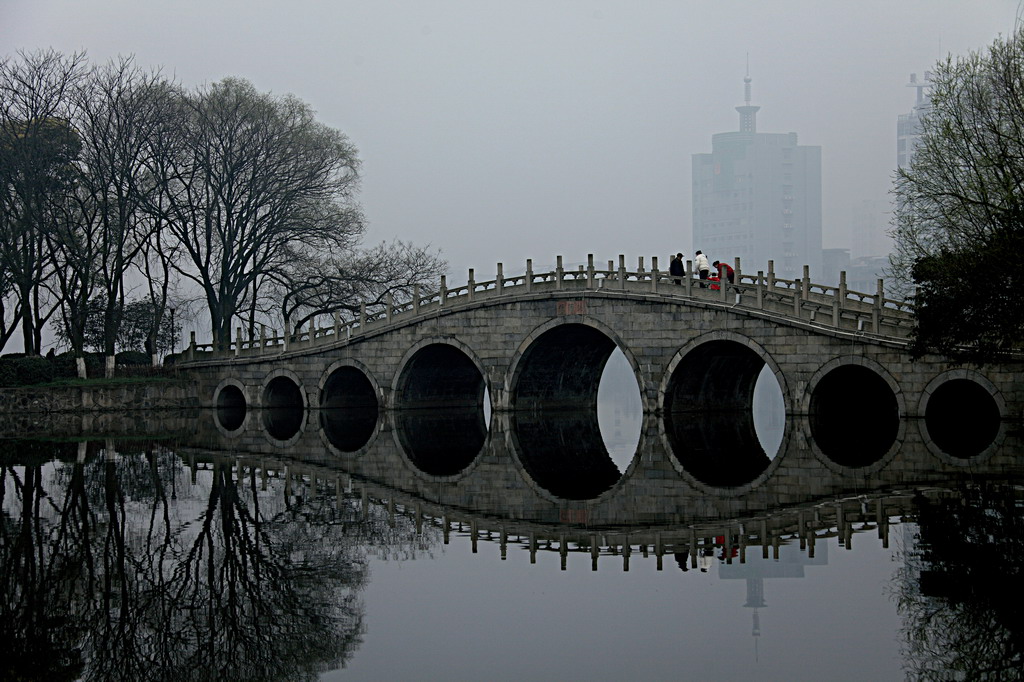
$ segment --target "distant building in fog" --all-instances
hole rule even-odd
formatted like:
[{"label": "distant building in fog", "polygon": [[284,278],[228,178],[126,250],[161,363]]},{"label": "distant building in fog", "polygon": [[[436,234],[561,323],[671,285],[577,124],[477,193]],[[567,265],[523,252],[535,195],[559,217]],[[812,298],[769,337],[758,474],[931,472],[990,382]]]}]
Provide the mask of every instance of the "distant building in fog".
[{"label": "distant building in fog", "polygon": [[908,168],[913,160],[914,151],[921,133],[921,119],[931,107],[928,95],[930,84],[931,72],[925,72],[923,81],[918,81],[916,74],[911,74],[908,86],[916,89],[916,102],[910,113],[899,115],[897,123],[897,168]]},{"label": "distant building in fog", "polygon": [[854,205],[851,212],[850,233],[850,254],[853,259],[865,258],[884,257],[891,253],[892,241],[888,233],[892,213],[890,200],[862,200]]},{"label": "distant building in fog", "polygon": [[751,105],[751,77],[745,76],[745,104],[735,108],[739,115],[739,130],[712,135],[712,153],[692,154],[693,208],[693,250],[702,249],[712,261],[721,260],[731,263],[740,256],[743,272],[767,271],[768,259],[774,260],[776,276],[792,279],[802,276],[802,265],[811,265],[812,280],[820,276],[822,259],[821,147],[797,144],[797,133],[757,133],[756,114],[760,107]]}]

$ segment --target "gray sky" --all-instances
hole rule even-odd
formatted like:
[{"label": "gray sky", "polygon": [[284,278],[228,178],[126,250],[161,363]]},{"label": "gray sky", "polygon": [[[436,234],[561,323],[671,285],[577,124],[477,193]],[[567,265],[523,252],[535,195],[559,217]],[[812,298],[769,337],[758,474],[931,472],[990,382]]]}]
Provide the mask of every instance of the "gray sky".
[{"label": "gray sky", "polygon": [[346,132],[358,148],[364,164],[360,199],[370,223],[369,242],[395,237],[440,248],[451,263],[452,281],[464,281],[467,267],[476,267],[478,279],[490,278],[499,260],[509,272],[521,270],[527,257],[539,266],[553,263],[556,253],[575,263],[593,252],[600,263],[625,252],[633,263],[637,255],[661,255],[690,248],[690,155],[711,150],[711,134],[736,129],[747,53],[760,132],[798,132],[800,142],[823,147],[824,246],[849,247],[849,209],[862,200],[886,200],[895,161],[895,117],[910,110],[915,94],[906,86],[911,72],[922,73],[944,55],[982,48],[1014,27],[1018,0],[862,0],[842,3],[813,0],[740,1],[556,0],[288,1],[0,0],[0,54],[49,47],[65,52],[85,49],[93,62],[133,53],[142,66],[162,66],[188,86],[232,76],[249,78],[260,90],[294,94],[313,105],[322,121]]}]

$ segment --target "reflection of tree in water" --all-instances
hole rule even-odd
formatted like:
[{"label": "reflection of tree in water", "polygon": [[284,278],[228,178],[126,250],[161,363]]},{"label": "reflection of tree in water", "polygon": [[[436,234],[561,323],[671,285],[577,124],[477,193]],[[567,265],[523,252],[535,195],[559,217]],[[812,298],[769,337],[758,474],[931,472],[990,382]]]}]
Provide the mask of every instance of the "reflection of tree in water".
[{"label": "reflection of tree in water", "polygon": [[898,608],[904,619],[904,651],[912,679],[1024,680],[1024,599],[1019,587],[1024,574],[1024,519],[1022,515],[1022,491],[1008,486],[985,485],[963,490],[961,495],[948,495],[933,499],[918,497],[919,539],[916,548],[907,548],[904,567],[897,584]]},{"label": "reflection of tree in water", "polygon": [[190,485],[190,473],[173,453],[153,451],[74,463],[0,467],[3,520],[0,537],[0,679],[315,679],[320,672],[342,666],[361,643],[362,608],[357,595],[367,581],[368,552],[374,547],[413,542],[415,531],[406,519],[390,519],[377,507],[363,508],[357,500],[320,497],[290,500],[282,493],[283,481],[271,479],[267,488],[253,469],[239,482],[230,464],[214,463]]}]

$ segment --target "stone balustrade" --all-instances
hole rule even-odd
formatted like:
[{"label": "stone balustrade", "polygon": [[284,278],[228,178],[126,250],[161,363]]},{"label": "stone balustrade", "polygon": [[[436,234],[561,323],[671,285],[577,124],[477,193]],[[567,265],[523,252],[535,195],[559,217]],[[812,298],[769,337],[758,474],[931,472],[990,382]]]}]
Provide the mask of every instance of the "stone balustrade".
[{"label": "stone balustrade", "polygon": [[597,294],[637,300],[677,301],[681,304],[720,307],[777,319],[781,323],[802,323],[906,343],[913,325],[913,305],[905,300],[886,298],[882,279],[873,293],[848,290],[844,271],[837,286],[811,282],[808,265],[800,279],[777,278],[770,260],[767,272],[743,273],[739,259],[735,259],[733,283],[698,280],[691,261],[686,261],[686,275],[680,278],[660,269],[657,256],[652,258],[648,269],[640,256],[635,270],[627,270],[624,255],[599,270],[590,254],[586,265],[566,268],[560,255],[553,270],[535,271],[532,260],[527,260],[524,273],[505,276],[503,264],[498,262],[496,278],[477,282],[474,269],[469,270],[466,283],[451,288],[443,275],[437,291],[421,292],[417,288],[409,301],[387,301],[371,310],[364,304],[354,318],[345,320],[340,312],[317,316],[302,328],[281,330],[261,328],[259,334],[244,338],[240,327],[236,331],[235,338],[226,343],[197,343],[194,331],[184,361],[208,360],[212,352],[218,356],[248,356],[278,353],[340,343],[396,325],[405,325],[451,310],[523,298],[565,295],[576,297]]}]

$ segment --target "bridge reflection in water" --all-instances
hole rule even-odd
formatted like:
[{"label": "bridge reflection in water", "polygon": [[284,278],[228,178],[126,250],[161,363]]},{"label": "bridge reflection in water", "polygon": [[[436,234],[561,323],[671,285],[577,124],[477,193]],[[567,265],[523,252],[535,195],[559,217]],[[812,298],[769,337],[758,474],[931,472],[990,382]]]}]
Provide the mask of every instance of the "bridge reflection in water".
[{"label": "bridge reflection in water", "polygon": [[[153,432],[186,434],[160,445],[138,443],[139,425],[120,427],[137,440],[52,445],[3,442],[4,510],[12,530],[0,536],[0,569],[14,587],[0,603],[0,629],[8,672],[31,670],[94,678],[105,670],[144,671],[156,661],[168,679],[203,665],[234,678],[295,679],[344,665],[361,645],[364,614],[357,595],[367,583],[370,555],[414,558],[460,534],[476,552],[480,543],[494,543],[503,560],[551,554],[565,571],[572,556],[627,572],[635,561],[654,561],[657,570],[706,568],[708,559],[732,567],[797,551],[810,563],[821,563],[826,538],[850,550],[858,534],[889,547],[893,524],[916,519],[923,508],[939,527],[920,530],[932,543],[905,561],[933,561],[900,585],[910,609],[930,598],[982,599],[985,613],[1006,610],[978,588],[968,597],[959,591],[947,550],[961,563],[983,548],[987,567],[1010,561],[997,550],[1021,537],[1003,537],[975,526],[997,519],[1002,533],[1019,528],[1017,494],[998,504],[979,494],[1022,474],[1020,435],[999,426],[988,444],[957,441],[945,452],[926,420],[900,421],[893,446],[854,457],[830,458],[815,440],[818,431],[809,419],[789,419],[774,457],[750,437],[751,423],[725,417],[702,424],[675,414],[642,417],[635,451],[625,467],[615,464],[594,411],[484,415],[480,409],[414,410],[379,414],[365,404],[303,413],[279,406],[270,414],[219,412],[147,424]],[[747,607],[763,605],[763,585],[742,570],[721,575],[748,578]],[[953,542],[940,526],[955,521],[962,543]],[[50,634],[46,648],[32,635],[45,625]],[[971,547],[971,537],[985,538],[985,548]],[[31,557],[38,570],[20,570]],[[117,428],[94,422],[110,436]]]}]

